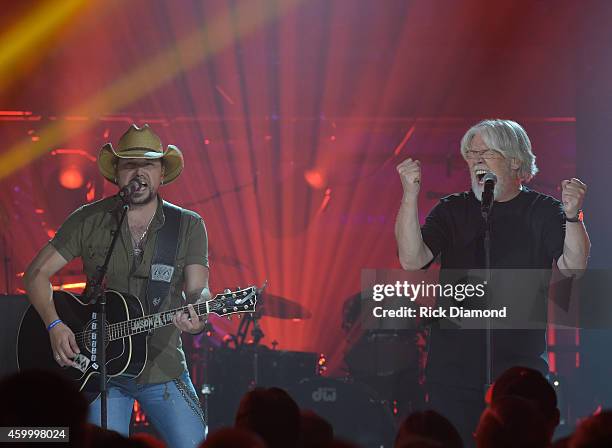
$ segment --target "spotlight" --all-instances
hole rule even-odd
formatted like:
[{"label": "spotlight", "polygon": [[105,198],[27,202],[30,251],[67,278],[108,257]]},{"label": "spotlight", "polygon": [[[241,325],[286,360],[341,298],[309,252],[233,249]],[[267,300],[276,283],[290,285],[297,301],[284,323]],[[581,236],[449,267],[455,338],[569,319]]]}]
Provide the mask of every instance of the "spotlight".
[{"label": "spotlight", "polygon": [[75,190],[80,188],[83,186],[84,180],[83,175],[79,169],[75,166],[69,166],[60,170],[59,179],[60,185],[66,189]]},{"label": "spotlight", "polygon": [[326,373],[327,369],[327,359],[325,355],[326,354],[321,353],[319,356],[317,368],[317,374],[319,375],[323,375]]},{"label": "spotlight", "polygon": [[304,172],[304,177],[306,181],[312,188],[317,189],[321,189],[325,187],[326,181],[325,177],[321,170],[315,169],[311,169],[313,170],[308,170]]},{"label": "spotlight", "polygon": [[103,191],[103,179],[97,171],[96,158],[83,149],[56,149],[33,163],[32,170],[34,193],[34,202],[33,210],[48,235],[56,229],[66,218],[73,211],[78,207],[102,197]]}]

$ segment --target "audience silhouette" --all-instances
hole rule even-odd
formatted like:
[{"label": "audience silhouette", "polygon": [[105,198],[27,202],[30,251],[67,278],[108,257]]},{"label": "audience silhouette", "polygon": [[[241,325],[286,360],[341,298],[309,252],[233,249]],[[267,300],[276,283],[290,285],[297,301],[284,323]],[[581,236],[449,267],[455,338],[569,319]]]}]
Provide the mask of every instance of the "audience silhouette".
[{"label": "audience silhouette", "polygon": [[[497,378],[488,395],[489,406],[483,412],[474,433],[475,446],[479,448],[595,448],[612,447],[612,411],[604,411],[583,420],[572,435],[552,443],[553,434],[561,419],[555,390],[539,371],[519,366],[509,369]],[[147,434],[137,434],[129,438],[87,423],[88,402],[73,382],[55,373],[41,370],[29,370],[5,377],[0,382],[0,427],[68,427],[70,432],[70,442],[61,446],[93,448],[111,447],[118,448],[163,448],[166,444]],[[333,424],[310,410],[301,410],[287,392],[278,387],[252,389],[242,397],[235,416],[235,427],[217,430],[200,444],[199,448],[363,448],[351,441],[334,439]],[[457,430],[446,417],[433,410],[413,412],[398,426],[394,448],[463,448],[463,443]],[[37,447],[54,446],[58,443],[35,443]],[[21,442],[2,446],[28,446]]]}]

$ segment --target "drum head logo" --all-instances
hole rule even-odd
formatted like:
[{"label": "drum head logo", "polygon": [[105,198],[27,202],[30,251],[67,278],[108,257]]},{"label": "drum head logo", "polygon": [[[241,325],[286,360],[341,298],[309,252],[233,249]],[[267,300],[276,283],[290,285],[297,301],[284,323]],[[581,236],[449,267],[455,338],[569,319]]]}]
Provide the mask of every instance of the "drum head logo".
[{"label": "drum head logo", "polygon": [[337,398],[336,388],[330,387],[320,387],[313,391],[312,396],[313,401],[318,402],[335,402]]}]

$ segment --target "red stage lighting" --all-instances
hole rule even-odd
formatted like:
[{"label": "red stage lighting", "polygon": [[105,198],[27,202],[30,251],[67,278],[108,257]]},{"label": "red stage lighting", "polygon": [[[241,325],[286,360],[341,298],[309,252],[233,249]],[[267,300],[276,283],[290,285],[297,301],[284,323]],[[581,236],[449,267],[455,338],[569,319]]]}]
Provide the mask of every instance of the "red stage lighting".
[{"label": "red stage lighting", "polygon": [[325,178],[323,174],[320,170],[314,169],[312,170],[308,170],[304,172],[304,177],[306,181],[312,188],[317,189],[321,189],[325,186],[326,182]]},{"label": "red stage lighting", "polygon": [[68,166],[70,167],[63,168],[60,172],[59,180],[62,187],[72,190],[82,188],[84,180],[83,175],[79,169],[73,166]]},{"label": "red stage lighting", "polygon": [[98,173],[96,157],[81,148],[58,148],[53,150],[47,155],[34,162],[32,170],[36,180],[35,184],[35,197],[34,208],[37,219],[47,224],[43,224],[44,229],[56,229],[74,209],[86,203],[94,201],[102,196],[104,179]]}]

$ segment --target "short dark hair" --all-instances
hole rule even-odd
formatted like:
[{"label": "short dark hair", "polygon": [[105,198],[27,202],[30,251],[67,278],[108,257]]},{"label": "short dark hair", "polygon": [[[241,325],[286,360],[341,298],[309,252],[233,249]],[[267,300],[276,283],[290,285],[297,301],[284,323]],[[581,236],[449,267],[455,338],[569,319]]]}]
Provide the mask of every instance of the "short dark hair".
[{"label": "short dark hair", "polygon": [[463,443],[458,432],[451,422],[445,417],[437,412],[432,410],[411,413],[401,424],[398,430],[395,441],[395,447],[398,448],[413,442],[424,443],[428,443],[432,445],[442,446],[446,448],[463,448]]},{"label": "short dark hair", "polygon": [[569,443],[570,448],[606,448],[612,446],[612,411],[608,410],[587,418],[580,423]]},{"label": "short dark hair", "polygon": [[277,387],[267,388],[257,388],[245,394],[241,400],[235,419],[235,427],[244,428],[254,432],[264,439],[269,448],[289,448],[296,447],[300,425],[300,414],[299,407],[286,391]]},{"label": "short dark hair", "polygon": [[520,366],[516,366],[508,369],[499,376],[494,383],[491,398],[492,403],[506,396],[518,396],[533,401],[544,415],[547,420],[553,419],[558,416],[556,391],[540,371],[531,368]]},{"label": "short dark hair", "polygon": [[550,435],[543,416],[534,402],[518,396],[504,396],[494,402],[482,413],[476,432],[477,448],[513,448],[517,447],[528,448],[541,448],[549,445]]}]

